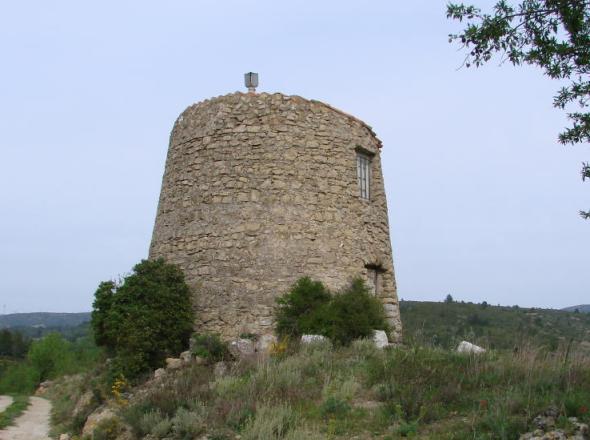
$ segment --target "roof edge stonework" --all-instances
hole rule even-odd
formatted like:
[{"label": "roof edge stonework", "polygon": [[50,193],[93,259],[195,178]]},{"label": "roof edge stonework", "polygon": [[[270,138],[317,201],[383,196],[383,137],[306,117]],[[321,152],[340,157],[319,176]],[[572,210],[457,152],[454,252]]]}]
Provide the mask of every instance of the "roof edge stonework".
[{"label": "roof edge stonework", "polygon": [[278,92],[270,93],[266,92],[256,93],[246,93],[238,91],[209,98],[194,103],[190,105],[182,112],[174,123],[174,127],[178,121],[182,120],[183,116],[190,110],[203,105],[237,95],[245,97],[271,97],[277,95],[279,95],[287,100],[300,100],[313,105],[320,105],[345,117],[365,128],[377,142],[378,147],[380,150],[383,146],[382,142],[378,137],[371,126],[360,119],[329,104],[318,100],[305,98],[298,95],[288,95]]}]

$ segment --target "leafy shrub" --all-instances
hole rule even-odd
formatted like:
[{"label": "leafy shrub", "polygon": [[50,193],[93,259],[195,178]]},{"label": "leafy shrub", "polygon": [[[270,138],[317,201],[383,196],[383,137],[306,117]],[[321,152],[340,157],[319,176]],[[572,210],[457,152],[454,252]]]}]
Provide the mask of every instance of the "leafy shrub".
[{"label": "leafy shrub", "polygon": [[0,377],[0,394],[32,394],[39,382],[39,373],[37,369],[26,363],[19,362],[12,364],[5,369]]},{"label": "leafy shrub", "polygon": [[343,345],[349,345],[353,340],[372,336],[374,330],[389,330],[385,317],[383,305],[378,299],[370,294],[362,279],[358,278],[354,280],[349,287],[339,294],[333,295],[320,283],[305,277],[297,281],[290,291],[277,299],[278,307],[276,311],[277,333],[282,336],[298,337],[304,334],[318,334],[326,336],[336,343]]},{"label": "leafy shrub", "polygon": [[279,335],[300,336],[303,334],[324,334],[326,330],[326,326],[325,311],[332,298],[331,294],[321,282],[317,281],[313,281],[307,277],[303,277],[296,282],[291,288],[289,292],[279,298],[277,302],[279,306],[276,313],[277,331]]},{"label": "leafy shrub", "polygon": [[96,343],[105,347],[115,355],[114,368],[129,378],[137,378],[142,372],[163,366],[165,356],[178,354],[187,346],[194,322],[189,289],[184,280],[183,272],[176,266],[166,263],[163,259],[153,260],[144,260],[135,266],[132,273],[124,279],[120,285],[110,282],[102,282],[96,291],[91,321]]},{"label": "leafy shrub", "polygon": [[66,341],[59,333],[52,332],[47,334],[42,338],[31,343],[25,361],[6,361],[0,371],[0,393],[32,394],[39,382],[49,379],[54,379],[63,375],[72,374],[86,370],[95,365],[101,354],[98,348],[85,337],[73,342]]},{"label": "leafy shrub", "polygon": [[51,333],[39,340],[33,342],[28,352],[27,359],[30,363],[39,373],[39,380],[43,381],[47,379],[55,377],[58,372],[67,373],[73,361],[69,342],[64,339],[59,333]]},{"label": "leafy shrub", "polygon": [[95,293],[95,299],[93,305],[93,310],[91,316],[91,324],[96,344],[100,346],[104,346],[108,349],[113,350],[116,345],[116,334],[110,329],[109,320],[117,284],[113,281],[106,281],[100,283]]},{"label": "leafy shrub", "polygon": [[212,362],[217,362],[228,359],[231,357],[226,343],[222,341],[218,335],[212,334],[195,334],[191,339],[192,353],[196,356],[202,357]]},{"label": "leafy shrub", "polygon": [[17,331],[6,329],[2,329],[0,332],[0,356],[5,357],[24,358],[28,350],[30,344],[30,340]]},{"label": "leafy shrub", "polygon": [[365,285],[362,279],[356,278],[352,283],[350,287],[343,292],[334,296],[328,309],[330,322],[326,336],[330,337],[333,341],[345,345],[349,345],[353,340],[365,338],[372,336],[374,330],[389,330],[385,317],[384,308],[380,300],[371,295]]}]

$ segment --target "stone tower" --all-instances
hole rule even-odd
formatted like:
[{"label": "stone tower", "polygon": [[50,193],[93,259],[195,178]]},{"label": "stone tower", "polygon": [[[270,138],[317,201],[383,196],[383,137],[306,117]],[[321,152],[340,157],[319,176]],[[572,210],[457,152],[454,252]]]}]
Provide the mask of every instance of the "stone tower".
[{"label": "stone tower", "polygon": [[390,340],[400,339],[401,328],[389,233],[387,208],[380,159],[381,142],[365,123],[324,103],[281,94],[234,93],[192,105],[180,115],[173,126],[149,258],[162,257],[181,266],[194,293],[198,328],[232,338],[243,332],[264,333],[272,331],[275,298],[285,292],[299,277],[306,276],[322,281],[334,291],[343,287],[355,276],[362,276],[382,302],[392,329]]}]

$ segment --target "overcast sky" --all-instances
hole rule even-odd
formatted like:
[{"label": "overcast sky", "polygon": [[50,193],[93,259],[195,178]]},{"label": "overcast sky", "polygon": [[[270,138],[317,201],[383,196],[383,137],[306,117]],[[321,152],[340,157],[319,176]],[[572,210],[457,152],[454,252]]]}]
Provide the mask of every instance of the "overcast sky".
[{"label": "overcast sky", "polygon": [[399,298],[418,300],[441,300],[449,293],[459,300],[527,306],[560,307],[590,302],[589,263],[590,223],[577,216],[578,209],[590,209],[590,184],[580,181],[581,162],[590,160],[589,146],[562,147],[555,139],[567,122],[563,114],[550,105],[558,84],[544,77],[539,70],[493,63],[481,69],[459,69],[465,54],[449,43],[447,34],[460,28],[445,18],[445,1],[415,0],[409,2],[377,1],[140,1],[119,2],[41,1],[3,2],[0,12],[0,312],[89,311],[98,282],[127,273],[136,262],[146,257],[153,227],[170,130],[177,115],[193,102],[243,89],[243,72],[260,72],[260,91],[295,94],[329,103],[368,122],[383,141],[383,162]]}]

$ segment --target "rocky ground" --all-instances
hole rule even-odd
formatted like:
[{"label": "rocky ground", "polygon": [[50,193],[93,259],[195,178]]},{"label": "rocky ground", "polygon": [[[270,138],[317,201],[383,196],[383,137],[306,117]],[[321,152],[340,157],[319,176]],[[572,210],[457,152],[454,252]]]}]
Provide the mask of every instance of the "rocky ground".
[{"label": "rocky ground", "polygon": [[589,428],[587,424],[579,423],[577,418],[573,417],[568,418],[563,425],[567,425],[562,428],[556,428],[559,420],[559,411],[555,408],[550,408],[543,413],[539,415],[533,420],[533,424],[536,428],[534,431],[521,435],[519,440],[565,440],[569,439],[576,440],[585,440],[589,438]]}]

